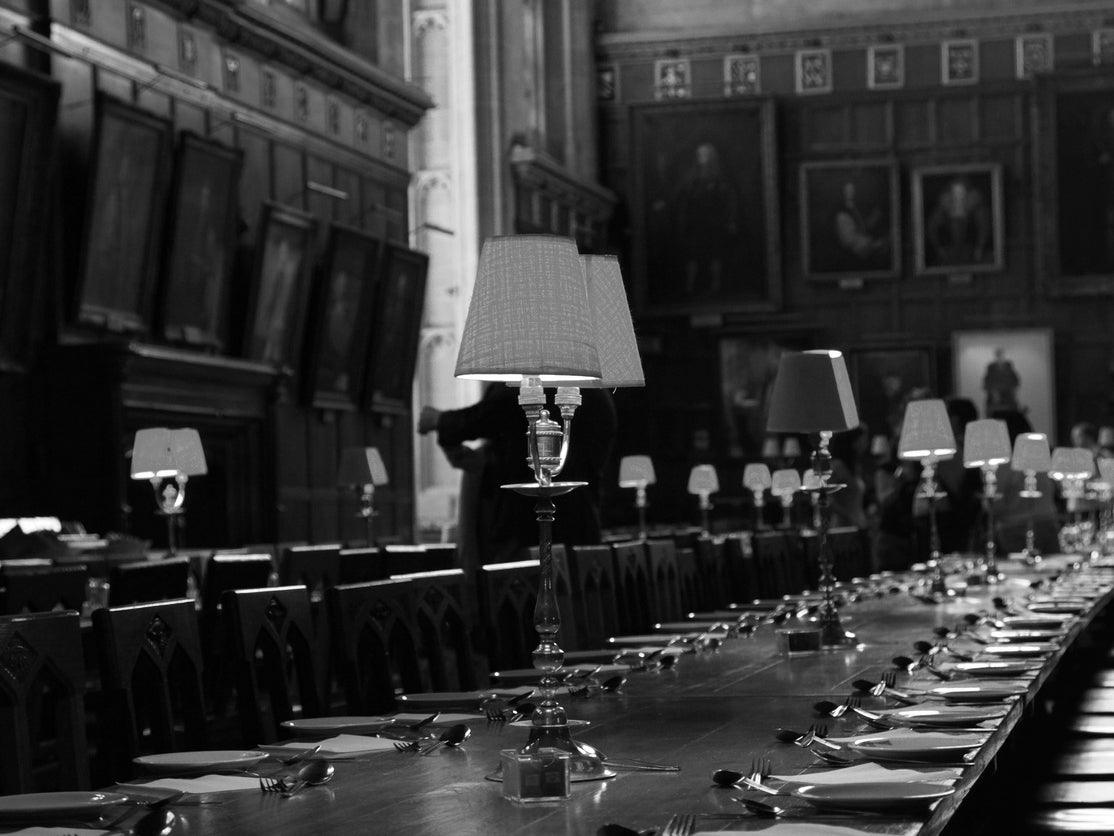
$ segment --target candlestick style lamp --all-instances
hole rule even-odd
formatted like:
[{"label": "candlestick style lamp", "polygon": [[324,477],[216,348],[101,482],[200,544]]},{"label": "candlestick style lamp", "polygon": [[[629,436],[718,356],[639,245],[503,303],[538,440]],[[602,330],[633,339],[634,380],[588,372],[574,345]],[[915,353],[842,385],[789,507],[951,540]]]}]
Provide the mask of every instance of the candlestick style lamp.
[{"label": "candlestick style lamp", "polygon": [[[618,261],[610,256],[579,256],[573,239],[543,235],[519,235],[490,238],[484,244],[457,360],[457,378],[502,381],[520,386],[519,402],[528,418],[524,460],[534,480],[502,487],[534,498],[539,532],[540,582],[533,622],[541,640],[533,653],[534,667],[541,672],[541,699],[531,719],[531,732],[523,753],[553,747],[572,753],[573,780],[590,780],[613,776],[594,749],[579,747],[570,735],[566,712],[556,698],[559,682],[554,673],[563,665],[564,653],[557,641],[561,621],[553,582],[552,527],[556,510],[554,499],[586,483],[557,481],[567,459],[573,415],[582,401],[579,387],[587,385],[614,387],[645,385]],[[562,422],[555,422],[546,407],[545,386],[557,386],[554,400]]]},{"label": "candlestick style lamp", "polygon": [[388,475],[379,451],[374,447],[348,447],[343,450],[339,464],[337,480],[337,485],[354,490],[361,503],[359,515],[365,522],[367,544],[370,548],[375,545],[374,530],[374,494],[376,487],[388,484]]},{"label": "candlestick style lamp", "polygon": [[787,468],[773,471],[771,493],[780,499],[782,507],[782,528],[787,529],[792,527],[792,508],[796,492],[801,489],[802,483],[800,475],[795,469]]},{"label": "candlestick style lamp", "polygon": [[1097,459],[1097,465],[1099,473],[1099,481],[1098,486],[1100,506],[1099,519],[1099,532],[1100,544],[1104,554],[1110,554],[1114,548],[1114,508],[1112,504],[1114,500],[1114,459],[1102,457]]},{"label": "candlestick style lamp", "polygon": [[[1037,481],[1037,473],[1047,473],[1051,465],[1051,453],[1047,436],[1042,433],[1022,433],[1015,438],[1011,462],[1011,470],[1024,473],[1025,483],[1018,496],[1034,501],[1042,497]],[[1025,537],[1025,546],[1022,552],[1023,558],[1030,563],[1038,562],[1043,558],[1035,543],[1033,511],[1027,515],[1027,525]]]},{"label": "candlestick style lamp", "polygon": [[773,432],[820,435],[812,456],[812,468],[818,479],[817,491],[820,515],[819,540],[820,586],[824,601],[820,615],[821,639],[824,645],[840,645],[854,641],[854,636],[843,628],[834,601],[834,585],[833,557],[828,541],[830,494],[844,486],[829,483],[832,471],[829,447],[832,434],[859,426],[859,418],[844,358],[839,351],[822,350],[782,355],[771,395],[767,430]]},{"label": "candlestick style lamp", "polygon": [[994,502],[997,498],[997,467],[1010,461],[1011,451],[1008,429],[1004,421],[997,419],[983,419],[969,422],[965,428],[964,451],[964,468],[980,468],[983,484],[983,504],[987,519],[986,562],[986,578],[988,583],[996,583],[1000,578],[996,562],[996,536],[994,512]]},{"label": "candlestick style lamp", "polygon": [[719,488],[718,475],[713,465],[704,464],[695,466],[691,470],[687,489],[689,493],[698,496],[703,534],[708,537],[710,533],[709,516],[712,505],[710,500],[711,494],[718,492]]},{"label": "candlestick style lamp", "polygon": [[1049,473],[1050,478],[1060,483],[1067,510],[1072,513],[1076,535],[1074,545],[1075,549],[1081,549],[1088,544],[1083,531],[1080,505],[1085,493],[1085,481],[1094,475],[1094,459],[1090,450],[1083,448],[1056,447],[1052,452]]},{"label": "candlestick style lamp", "polygon": [[761,453],[761,457],[768,462],[776,463],[780,459],[782,448],[780,441],[776,436],[769,436],[764,440]]},{"label": "candlestick style lamp", "polygon": [[771,472],[765,463],[750,463],[745,466],[743,476],[743,486],[752,492],[754,497],[755,517],[755,530],[761,530],[765,528],[765,523],[763,518],[764,498],[764,493],[772,484]]},{"label": "candlestick style lamp", "polygon": [[630,455],[622,457],[620,462],[619,473],[619,486],[623,488],[634,488],[636,492],[635,506],[637,510],[639,523],[639,537],[645,539],[647,535],[646,513],[647,503],[647,486],[657,483],[652,460],[646,455]]},{"label": "candlestick style lamp", "polygon": [[935,477],[935,466],[938,461],[950,459],[956,454],[957,447],[945,403],[940,399],[913,400],[907,404],[899,442],[898,455],[899,459],[920,461],[922,468],[921,492],[917,495],[928,500],[930,529],[930,562],[933,569],[931,592],[942,594],[947,592],[940,552],[940,541],[936,518],[936,500],[944,495],[938,492]]},{"label": "candlestick style lamp", "polygon": [[787,468],[802,455],[800,440],[794,436],[789,436],[784,440],[781,453]]},{"label": "candlestick style lamp", "polygon": [[185,512],[186,489],[189,478],[207,474],[207,464],[198,432],[192,428],[169,429],[165,428],[144,428],[136,432],[132,450],[131,479],[151,481],[158,513],[166,518],[168,534],[168,553],[176,554],[178,520]]}]

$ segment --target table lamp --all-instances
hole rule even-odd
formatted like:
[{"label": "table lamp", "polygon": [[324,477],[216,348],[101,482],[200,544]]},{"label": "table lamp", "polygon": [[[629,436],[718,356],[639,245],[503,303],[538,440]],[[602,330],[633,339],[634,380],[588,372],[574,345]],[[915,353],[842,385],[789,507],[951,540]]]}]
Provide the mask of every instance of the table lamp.
[{"label": "table lamp", "polygon": [[782,447],[779,439],[775,436],[768,436],[763,443],[761,454],[762,459],[771,462],[775,462],[780,458]]},{"label": "table lamp", "polygon": [[1008,430],[1005,422],[999,419],[982,419],[969,422],[965,427],[964,448],[964,468],[980,468],[984,487],[982,500],[987,520],[986,561],[986,578],[988,583],[996,583],[1000,578],[996,562],[996,532],[994,519],[994,501],[997,497],[997,468],[1011,459],[1011,447]]},{"label": "table lamp", "polygon": [[178,521],[185,511],[186,487],[190,476],[206,475],[207,464],[198,432],[192,428],[144,428],[136,432],[132,450],[131,479],[149,480],[152,486],[158,512],[166,517],[168,533],[168,553],[176,554]]},{"label": "table lamp", "polygon": [[816,530],[820,530],[821,524],[819,506],[820,489],[821,485],[820,479],[812,468],[807,468],[802,475],[802,490],[809,494],[812,511],[812,527]]},{"label": "table lamp", "polygon": [[1114,459],[1103,457],[1099,457],[1097,463],[1100,479],[1100,500],[1101,504],[1100,517],[1100,543],[1105,554],[1110,554],[1114,545],[1114,500]]},{"label": "table lamp", "polygon": [[775,470],[772,477],[771,493],[780,499],[782,507],[782,529],[792,528],[792,507],[796,492],[802,488],[802,481],[800,475],[795,469],[789,468]]},{"label": "table lamp", "polygon": [[743,480],[743,486],[752,492],[754,497],[755,519],[755,530],[761,530],[765,528],[763,516],[764,500],[764,493],[772,484],[772,479],[769,467],[764,463],[749,463],[744,467]]},{"label": "table lamp", "polygon": [[337,485],[354,490],[361,503],[361,509],[358,515],[365,520],[367,545],[372,548],[375,544],[373,519],[376,515],[373,505],[375,488],[387,484],[389,480],[383,460],[376,447],[347,447],[342,452],[338,468]]},{"label": "table lamp", "polygon": [[789,436],[784,441],[782,447],[781,454],[786,466],[790,466],[794,461],[801,457],[802,451],[800,440],[794,436]]},{"label": "table lamp", "polygon": [[819,483],[813,490],[818,494],[820,586],[824,600],[820,614],[821,640],[824,645],[839,645],[854,641],[854,636],[843,628],[834,601],[835,578],[833,568],[834,559],[828,541],[828,530],[830,523],[830,494],[843,486],[829,483],[832,471],[829,447],[832,434],[859,426],[859,418],[844,357],[840,351],[821,350],[783,354],[771,394],[767,430],[771,432],[819,435],[819,442],[813,450],[811,465]]},{"label": "table lamp", "polygon": [[950,459],[955,455],[957,448],[949,417],[943,399],[923,399],[910,401],[906,407],[898,448],[898,459],[919,461],[922,466],[921,492],[918,496],[928,499],[930,531],[930,562],[933,568],[932,593],[947,594],[940,552],[940,541],[936,518],[936,501],[942,494],[938,493],[935,477],[935,466],[938,461]]},{"label": "table lamp", "polygon": [[619,473],[619,487],[624,488],[632,488],[636,490],[635,506],[637,510],[639,525],[639,537],[643,539],[647,538],[646,512],[647,504],[647,497],[646,490],[649,485],[657,483],[652,461],[648,455],[630,455],[622,457],[620,462]]},{"label": "table lamp", "polygon": [[[561,619],[554,588],[552,529],[556,511],[554,499],[586,483],[557,481],[567,459],[573,415],[582,401],[580,385],[616,387],[645,385],[618,259],[608,256],[579,256],[573,239],[546,235],[514,235],[489,238],[482,248],[474,288],[462,335],[455,373],[458,378],[503,381],[520,386],[518,401],[527,418],[525,461],[534,481],[502,486],[534,499],[538,526],[540,582],[533,622],[541,640],[533,654],[534,666],[542,675],[539,688],[542,696],[531,718],[531,734],[522,752],[532,754],[545,747],[571,752],[573,780],[590,780],[613,776],[594,749],[578,746],[570,735],[566,712],[557,699],[559,684],[556,674],[565,658],[557,640]],[[548,412],[544,386],[557,386],[554,400],[562,420],[559,425]]]},{"label": "table lamp", "polygon": [[712,507],[710,495],[719,491],[718,475],[713,465],[706,464],[694,466],[691,471],[688,483],[688,493],[699,496],[699,506],[701,513],[702,528],[704,536],[709,536],[710,529],[709,522],[709,513]]},{"label": "table lamp", "polygon": [[[1047,473],[1051,465],[1051,453],[1047,436],[1042,433],[1022,433],[1015,438],[1011,461],[1011,469],[1023,473],[1025,481],[1019,497],[1035,501],[1043,496],[1037,482],[1037,473]],[[1042,557],[1035,543],[1034,522],[1032,509],[1028,515],[1024,549],[1022,555],[1027,562],[1034,563],[1040,561]]]},{"label": "table lamp", "polygon": [[1085,483],[1095,472],[1093,455],[1089,449],[1074,447],[1057,447],[1052,452],[1049,473],[1050,478],[1060,483],[1067,510],[1073,514],[1075,530],[1077,534],[1075,547],[1081,548],[1087,545],[1083,530],[1080,505],[1084,495]]}]

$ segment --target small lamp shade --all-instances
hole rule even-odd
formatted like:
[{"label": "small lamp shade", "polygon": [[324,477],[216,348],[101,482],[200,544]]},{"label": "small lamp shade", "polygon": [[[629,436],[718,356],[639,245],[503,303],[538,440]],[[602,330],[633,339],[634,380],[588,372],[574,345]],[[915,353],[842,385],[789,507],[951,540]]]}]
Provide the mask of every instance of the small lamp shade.
[{"label": "small lamp shade", "polygon": [[779,458],[781,454],[781,448],[777,437],[770,436],[765,439],[761,452],[762,458],[771,460]]},{"label": "small lamp shade", "polygon": [[802,485],[802,481],[800,475],[796,469],[780,469],[773,472],[771,491],[775,496],[782,496],[791,495],[800,489]]},{"label": "small lamp shade", "polygon": [[601,377],[601,367],[596,345],[596,326],[590,309],[585,277],[574,240],[545,234],[491,237],[485,243],[480,256],[477,276],[461,341],[455,373],[458,378],[517,382],[532,375],[554,383]]},{"label": "small lamp shade", "polygon": [[982,419],[969,422],[966,426],[964,440],[964,467],[971,468],[989,466],[994,467],[1009,462],[1011,455],[1011,448],[1008,429],[1004,421],[997,419]]},{"label": "small lamp shade", "polygon": [[772,484],[771,472],[766,464],[762,463],[750,463],[745,466],[743,476],[743,486],[752,491],[763,491],[769,488]]},{"label": "small lamp shade", "polygon": [[818,490],[822,487],[822,483],[819,477],[812,468],[805,470],[802,476],[802,488],[807,491],[813,491]]},{"label": "small lamp shade", "polygon": [[132,479],[170,478],[180,475],[189,476],[199,476],[207,473],[207,464],[198,432],[192,428],[169,429],[165,428],[146,428],[137,430],[132,451],[131,474]]},{"label": "small lamp shade", "polygon": [[872,437],[870,451],[872,456],[880,458],[887,457],[890,453],[890,439],[885,435],[879,434]]},{"label": "small lamp shade", "polygon": [[1090,450],[1079,448],[1057,447],[1052,452],[1048,474],[1053,480],[1072,479],[1086,479],[1094,475],[1094,459]]},{"label": "small lamp shade", "polygon": [[1051,454],[1047,436],[1043,433],[1021,433],[1015,440],[1011,462],[1011,468],[1016,471],[1022,472],[1047,473],[1051,465]]},{"label": "small lamp shade", "polygon": [[691,494],[709,494],[718,492],[719,488],[718,476],[714,466],[706,464],[694,466],[690,474],[687,491]]},{"label": "small lamp shade", "polygon": [[899,443],[898,454],[900,459],[921,460],[935,460],[952,458],[957,449],[950,421],[944,401],[940,399],[913,400],[907,403]]},{"label": "small lamp shade", "polygon": [[656,483],[656,477],[652,460],[646,455],[629,455],[621,458],[619,470],[619,486],[625,488],[637,488]]},{"label": "small lamp shade", "polygon": [[859,418],[844,357],[839,351],[819,350],[785,354],[781,357],[771,396],[767,430],[774,432],[802,433],[835,432],[850,430],[859,425]]},{"label": "small lamp shade", "polygon": [[368,485],[379,486],[388,484],[388,475],[383,461],[376,447],[350,447],[344,449],[341,456],[337,479],[337,485],[347,487]]},{"label": "small lamp shade", "polygon": [[633,387],[646,385],[619,261],[616,256],[598,256],[580,256],[584,271],[590,309],[595,328],[596,346],[602,373],[598,380],[585,380],[579,385],[594,388]]},{"label": "small lamp shade", "polygon": [[791,459],[800,457],[802,452],[799,439],[793,436],[791,436],[785,439],[782,449],[782,455],[784,458]]},{"label": "small lamp shade", "polygon": [[1097,462],[1099,472],[1101,480],[1114,488],[1114,459],[1106,458],[1099,458]]}]

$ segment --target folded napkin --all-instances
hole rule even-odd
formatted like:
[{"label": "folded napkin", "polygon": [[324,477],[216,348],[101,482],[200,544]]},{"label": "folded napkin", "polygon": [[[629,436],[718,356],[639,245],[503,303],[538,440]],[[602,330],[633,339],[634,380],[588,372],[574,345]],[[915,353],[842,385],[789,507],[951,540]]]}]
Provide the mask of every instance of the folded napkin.
[{"label": "folded napkin", "polygon": [[320,741],[292,741],[282,744],[260,746],[259,749],[274,754],[291,754],[320,745],[320,755],[335,759],[340,759],[380,751],[395,751],[395,741],[387,738],[347,734],[340,735]]},{"label": "folded napkin", "polygon": [[878,832],[874,830],[867,830],[854,827],[837,826],[799,822],[779,822],[763,826],[760,831],[718,830],[714,831],[704,830],[697,830],[692,836],[747,836],[756,832],[760,832],[765,836],[860,836],[864,834]]},{"label": "folded napkin", "polygon": [[869,762],[822,772],[794,775],[771,775],[775,779],[787,783],[829,785],[875,782],[927,782],[949,784],[960,777],[963,767],[928,768],[924,769],[887,767],[873,762]]},{"label": "folded napkin", "polygon": [[[192,778],[166,778],[154,780],[140,785],[135,785],[139,790],[160,789],[178,791],[197,794],[222,792],[252,789],[258,791],[259,787],[259,779],[253,776],[229,775],[206,775]],[[119,784],[119,788],[126,788],[133,785]]]},{"label": "folded napkin", "polygon": [[874,740],[901,741],[910,740],[929,746],[953,744],[964,744],[970,742],[974,745],[980,745],[988,739],[989,734],[976,734],[952,732],[924,732],[906,728],[888,730],[866,733],[848,737],[829,737],[828,740],[838,743],[850,743],[866,739]]},{"label": "folded napkin", "polygon": [[107,836],[111,831],[101,829],[48,826],[32,826],[5,834],[5,836]]}]

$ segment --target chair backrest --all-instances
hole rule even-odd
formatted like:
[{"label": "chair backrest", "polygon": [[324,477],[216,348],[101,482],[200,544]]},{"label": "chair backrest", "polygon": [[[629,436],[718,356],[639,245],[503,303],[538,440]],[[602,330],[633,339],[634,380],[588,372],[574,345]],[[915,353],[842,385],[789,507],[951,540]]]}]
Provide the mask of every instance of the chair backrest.
[{"label": "chair backrest", "polygon": [[518,561],[485,565],[481,567],[478,577],[480,604],[488,631],[489,659],[492,667],[498,669],[529,667],[532,652],[538,643],[538,635],[533,626],[539,581],[539,563],[535,560]]},{"label": "chair backrest", "polygon": [[101,672],[104,715],[100,720],[101,737],[98,748],[103,757],[106,774],[116,779],[132,774],[132,758],[147,752],[163,752],[205,748],[207,735],[202,682],[203,664],[195,604],[190,598],[95,610],[92,616]]},{"label": "chair backrest", "polygon": [[[729,588],[732,602],[746,602],[762,595],[753,544],[755,535],[750,532],[736,532],[726,536],[724,542],[726,570],[730,581]],[[717,600],[709,602],[711,610],[727,603],[721,597]]]},{"label": "chair backrest", "polygon": [[274,569],[273,558],[268,554],[214,553],[205,564],[201,594],[203,610],[211,611],[221,606],[223,593],[229,590],[256,589],[267,586]]},{"label": "chair backrest", "polygon": [[109,604],[114,607],[146,602],[167,600],[187,597],[190,560],[186,557],[168,557],[159,560],[126,562],[113,564],[109,572]]},{"label": "chair backrest", "polygon": [[473,690],[488,683],[486,668],[473,648],[473,636],[477,626],[469,617],[469,604],[466,598],[471,588],[460,568],[421,573],[405,576],[412,581],[415,620],[421,639],[421,655],[429,670],[431,685],[434,690]]},{"label": "chair backrest", "polygon": [[676,549],[676,559],[679,593],[680,614],[679,618],[683,618],[687,613],[704,607],[704,589],[701,579],[700,569],[694,548],[687,547]]},{"label": "chair backrest", "polygon": [[307,588],[298,586],[225,591],[222,596],[226,630],[237,672],[237,702],[246,746],[273,742],[279,738],[281,722],[298,717],[315,717],[324,712],[317,663],[319,652]]},{"label": "chair backrest", "polygon": [[644,541],[637,540],[612,544],[615,566],[615,572],[619,593],[620,610],[619,629],[625,633],[638,633],[646,630],[652,624],[649,561]]},{"label": "chair backrest", "polygon": [[[744,592],[744,584],[739,583],[736,590],[736,580],[730,571],[727,556],[727,538],[723,536],[703,536],[695,540],[692,551],[696,572],[695,588],[696,600],[685,604],[685,608],[689,611],[716,609],[735,599]],[[682,570],[682,577],[686,573]]]},{"label": "chair backrest", "polygon": [[18,614],[26,612],[47,612],[55,608],[81,610],[86,597],[87,567],[83,564],[62,566],[19,566],[5,565],[0,572],[0,614]]},{"label": "chair backrest", "polygon": [[456,547],[451,544],[439,545],[403,545],[398,544],[383,546],[383,558],[386,563],[389,575],[410,574],[421,572],[451,569],[455,567]]},{"label": "chair backrest", "polygon": [[604,648],[607,638],[619,632],[614,558],[611,545],[575,545],[568,548],[570,580],[573,587],[574,617],[578,622],[577,626],[580,642],[584,649]]},{"label": "chair backrest", "polygon": [[680,581],[677,562],[677,549],[674,539],[649,539],[646,544],[649,566],[651,605],[650,617],[654,621],[674,621],[681,617],[681,596]]},{"label": "chair backrest", "polygon": [[377,580],[385,580],[389,578],[391,573],[387,562],[380,547],[344,548],[339,553],[338,583],[343,584],[365,583]]},{"label": "chair backrest", "polygon": [[284,586],[302,584],[308,589],[312,600],[323,600],[325,590],[339,583],[340,555],[341,548],[339,544],[325,544],[321,545],[303,545],[291,546],[284,549],[279,569],[279,583]]},{"label": "chair backrest", "polygon": [[327,597],[334,663],[341,676],[349,712],[357,715],[382,713],[394,709],[396,694],[429,690],[429,670],[423,676],[421,637],[415,621],[413,581],[406,579],[392,579],[361,584],[339,585],[327,591]]},{"label": "chair backrest", "polygon": [[[0,789],[0,795],[48,789],[85,789],[89,787],[89,771],[86,741],[84,701],[85,677],[79,614],[74,611],[0,617],[0,733]],[[36,750],[43,719],[52,724],[49,735],[55,741],[48,762],[56,767],[50,787],[37,781]]]},{"label": "chair backrest", "polygon": [[802,591],[802,584],[794,584],[794,568],[793,563],[795,556],[792,543],[788,534],[782,531],[766,531],[753,534],[752,540],[758,583],[757,596],[771,598]]}]

